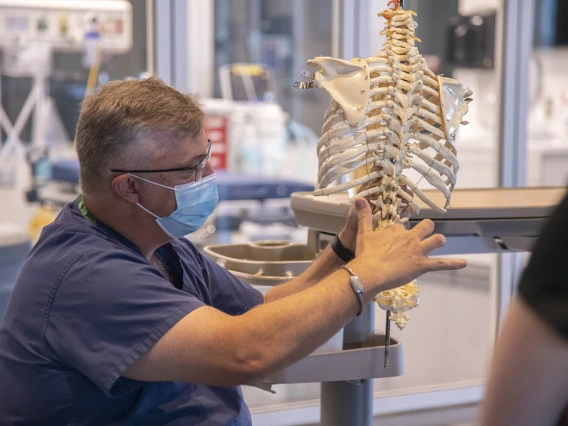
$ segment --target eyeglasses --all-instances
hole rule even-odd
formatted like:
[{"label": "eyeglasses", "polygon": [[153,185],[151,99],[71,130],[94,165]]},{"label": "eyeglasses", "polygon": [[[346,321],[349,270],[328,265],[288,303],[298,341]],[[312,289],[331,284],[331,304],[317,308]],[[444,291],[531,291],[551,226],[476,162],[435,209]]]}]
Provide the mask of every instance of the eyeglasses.
[{"label": "eyeglasses", "polygon": [[109,171],[120,173],[156,173],[186,171],[195,171],[195,181],[199,181],[202,177],[204,168],[211,157],[211,151],[212,143],[210,139],[208,139],[208,146],[207,150],[206,155],[197,166],[185,167],[174,168],[166,169],[156,169],[134,170],[112,169]]}]

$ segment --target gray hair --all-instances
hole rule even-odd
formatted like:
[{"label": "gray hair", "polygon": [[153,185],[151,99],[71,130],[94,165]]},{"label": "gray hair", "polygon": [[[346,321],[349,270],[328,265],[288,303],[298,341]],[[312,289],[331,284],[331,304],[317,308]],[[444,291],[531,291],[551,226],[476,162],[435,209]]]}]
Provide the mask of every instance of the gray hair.
[{"label": "gray hair", "polygon": [[[84,192],[96,192],[103,188],[104,178],[109,172],[111,161],[120,158],[132,158],[133,147],[141,140],[161,136],[178,139],[185,138],[195,138],[202,131],[205,116],[200,104],[193,96],[180,93],[157,78],[149,78],[141,80],[114,81],[101,86],[99,90],[85,99],[82,103],[76,133],[76,145],[79,159],[81,185]],[[132,163],[119,165],[126,168],[131,167]]]}]

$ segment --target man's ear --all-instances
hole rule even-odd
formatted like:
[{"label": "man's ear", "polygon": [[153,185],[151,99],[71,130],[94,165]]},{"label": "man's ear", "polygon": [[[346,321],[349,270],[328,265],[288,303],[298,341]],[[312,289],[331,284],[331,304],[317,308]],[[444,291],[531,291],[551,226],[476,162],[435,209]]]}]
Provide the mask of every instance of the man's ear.
[{"label": "man's ear", "polygon": [[134,204],[139,202],[139,194],[137,190],[137,184],[136,180],[127,174],[122,174],[112,179],[111,185],[115,193],[121,198],[127,202]]}]

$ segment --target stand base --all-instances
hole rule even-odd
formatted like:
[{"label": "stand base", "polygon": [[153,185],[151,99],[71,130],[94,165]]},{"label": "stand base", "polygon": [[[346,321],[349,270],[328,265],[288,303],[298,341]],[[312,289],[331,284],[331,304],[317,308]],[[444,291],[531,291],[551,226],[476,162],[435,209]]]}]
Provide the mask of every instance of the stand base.
[{"label": "stand base", "polygon": [[385,335],[372,334],[367,342],[361,345],[351,344],[341,351],[313,354],[282,370],[264,378],[261,383],[268,384],[331,382],[365,381],[367,379],[398,376],[403,375],[403,362],[402,345],[397,341],[391,338],[389,367],[384,369],[384,351]]}]

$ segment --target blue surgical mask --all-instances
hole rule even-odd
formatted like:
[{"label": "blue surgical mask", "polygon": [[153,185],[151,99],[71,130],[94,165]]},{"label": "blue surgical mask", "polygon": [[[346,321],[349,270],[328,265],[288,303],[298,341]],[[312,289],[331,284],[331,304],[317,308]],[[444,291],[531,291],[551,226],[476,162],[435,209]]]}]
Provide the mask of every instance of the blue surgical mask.
[{"label": "blue surgical mask", "polygon": [[215,174],[212,174],[197,181],[171,187],[159,184],[132,174],[129,175],[155,185],[174,190],[176,199],[177,207],[172,214],[166,217],[159,217],[138,203],[138,206],[156,218],[156,222],[167,235],[173,238],[179,238],[196,231],[201,227],[214,210],[218,201],[218,194]]}]

